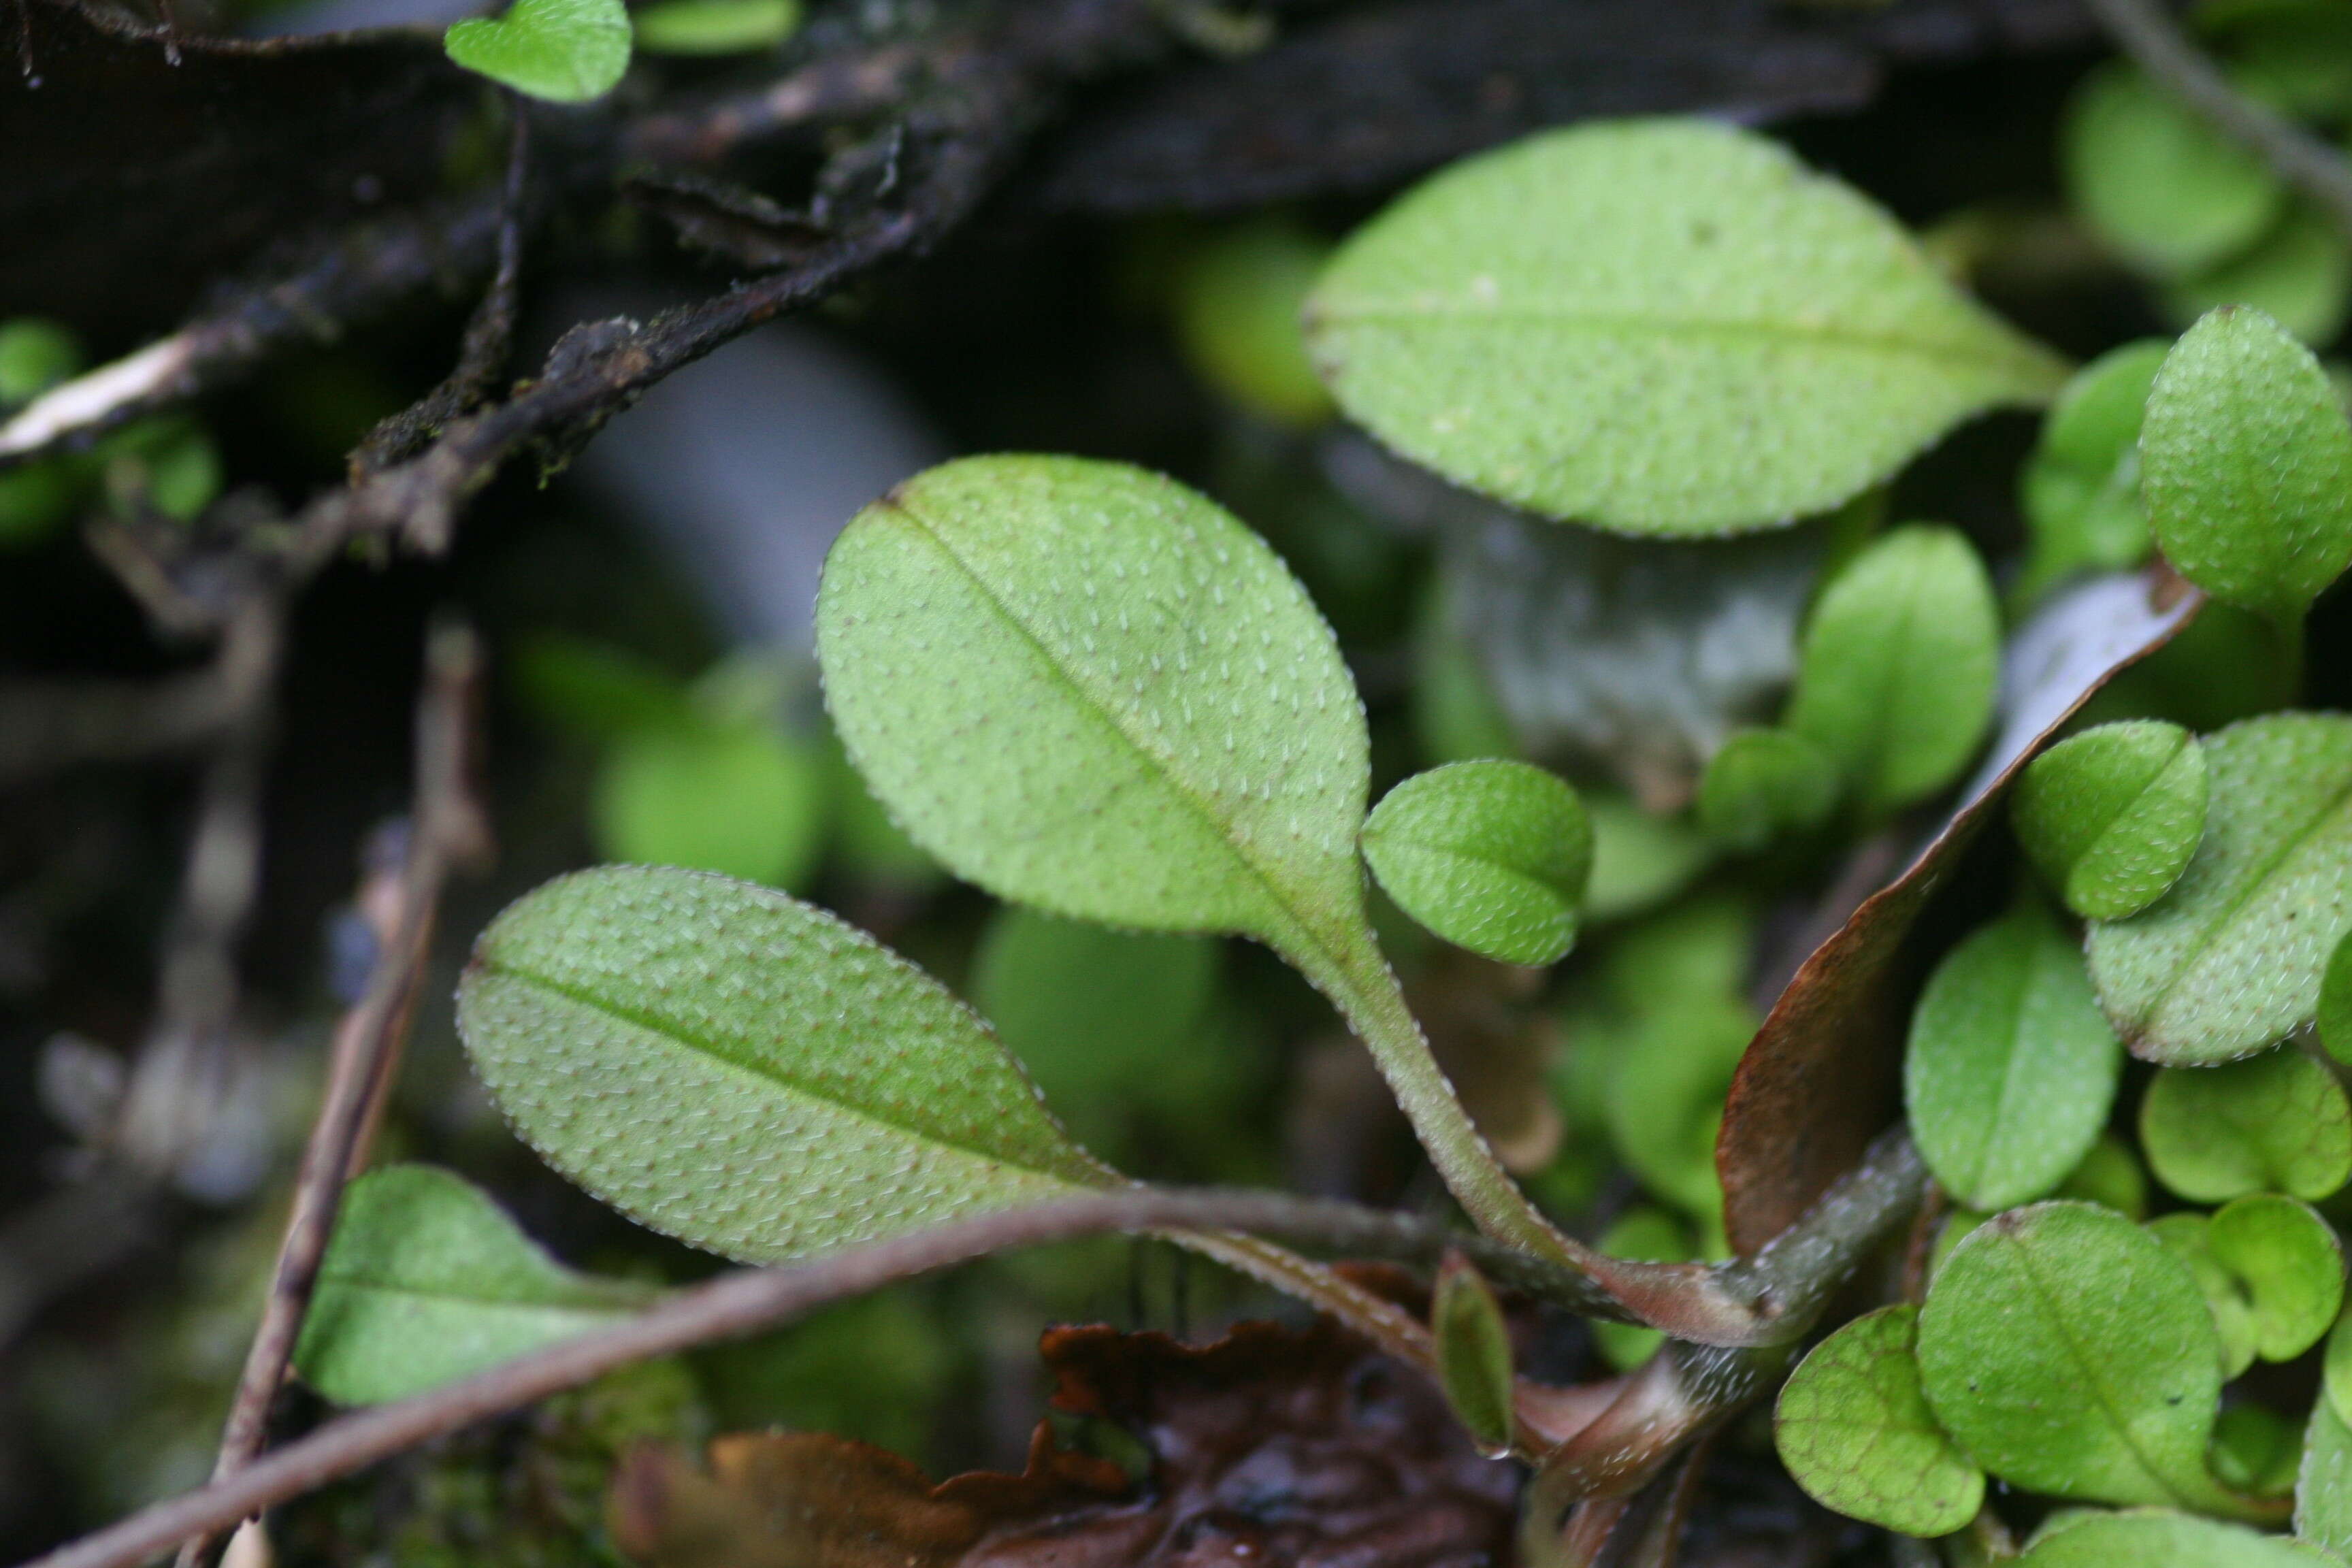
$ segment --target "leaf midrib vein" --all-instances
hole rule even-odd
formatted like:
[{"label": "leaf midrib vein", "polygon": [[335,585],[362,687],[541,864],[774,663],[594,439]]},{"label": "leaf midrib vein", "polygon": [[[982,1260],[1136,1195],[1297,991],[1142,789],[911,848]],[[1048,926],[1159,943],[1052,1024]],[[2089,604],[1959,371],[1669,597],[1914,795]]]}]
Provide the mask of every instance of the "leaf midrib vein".
[{"label": "leaf midrib vein", "polygon": [[486,964],[487,973],[524,983],[655,1036],[678,1044],[739,1074],[860,1119],[906,1137],[990,1164],[1026,1172],[1055,1180],[1072,1180],[1060,1173],[953,1142],[938,1132],[914,1126],[864,1106],[853,1104],[810,1083],[766,1066],[743,1061],[717,1045],[649,1012],[646,1014],[503,960]]},{"label": "leaf midrib vein", "polygon": [[1093,712],[1150,765],[1150,769],[1230,848],[1236,859],[1301,935],[1313,943],[1338,970],[1346,968],[1339,952],[1299,910],[1250,848],[1233,834],[1208,801],[1177,772],[1171,760],[1120,722],[1117,711],[1068,671],[1050,646],[937,529],[905,504],[886,499],[884,503],[931,542],[1036,655],[1052,678],[1065,686],[1085,709]]},{"label": "leaf midrib vein", "polygon": [[2019,350],[2003,351],[1889,331],[1866,331],[1828,325],[1818,327],[1732,318],[1688,317],[1641,312],[1566,311],[1538,307],[1490,308],[1448,302],[1431,306],[1402,304],[1325,308],[1318,320],[1329,324],[1406,322],[1435,319],[1454,322],[1491,322],[1502,325],[1538,324],[1589,331],[1644,331],[1658,335],[1753,337],[1935,359],[1968,361],[1995,366],[2021,366],[2032,363],[2032,356]]},{"label": "leaf midrib vein", "polygon": [[2348,781],[2296,831],[2291,834],[2198,933],[2167,981],[2143,1012],[2142,1031],[2146,1032],[2227,929],[2258,895],[2284,864],[2333,822],[2352,799],[2352,781]]}]

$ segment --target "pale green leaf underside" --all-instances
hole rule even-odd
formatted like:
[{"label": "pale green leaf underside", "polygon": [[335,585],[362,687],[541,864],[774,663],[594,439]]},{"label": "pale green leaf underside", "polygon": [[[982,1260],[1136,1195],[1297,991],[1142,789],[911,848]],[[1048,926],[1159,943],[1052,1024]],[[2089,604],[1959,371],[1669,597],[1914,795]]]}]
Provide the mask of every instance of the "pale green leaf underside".
[{"label": "pale green leaf underside", "polygon": [[2205,1462],[2221,1387],[2220,1355],[2204,1300],[2186,1266],[2155,1237],[2111,1210],[2062,1201],[2011,1211],[1984,1223],[1959,1243],[1937,1275],[1920,1321],[1917,1354],[1927,1400],[1941,1423],[1988,1470],[2020,1487],[2060,1497],[2126,1504],[2156,1503],[2228,1511],[2231,1500],[2206,1474]]},{"label": "pale green leaf underside", "polygon": [[1548,132],[1451,167],[1409,193],[1345,243],[1308,302],[1310,346],[1346,412],[1406,457],[1525,509],[1632,533],[1692,536],[1771,526],[1830,509],[1887,475],[1958,421],[1992,405],[2040,402],[2063,379],[2062,364],[1951,288],[1890,217],[1850,187],[1808,171],[1779,145],[1751,133],[1697,120],[1633,120]]},{"label": "pale green leaf underside", "polygon": [[2114,1515],[2088,1514],[2052,1531],[2017,1560],[2017,1568],[2119,1568],[2126,1564],[2167,1568],[2326,1568],[2336,1560],[2306,1544],[2209,1520],[2158,1510],[2136,1510]]},{"label": "pale green leaf underside", "polygon": [[2352,720],[2335,715],[2284,714],[2235,724],[2204,742],[2210,795],[2204,836],[2187,868],[2168,895],[2136,917],[2093,926],[2088,946],[2091,973],[2108,1015],[2137,1055],[2171,1066],[2220,1062],[2258,1051],[2312,1020],[2316,1010],[2323,973],[2336,943],[2352,925]]},{"label": "pale green leaf underside", "polygon": [[1246,932],[1292,949],[1302,928],[1330,946],[1361,944],[1361,886],[1354,851],[1368,785],[1367,740],[1360,706],[1332,635],[1279,558],[1219,506],[1171,481],[1123,465],[1062,458],[986,456],[934,468],[858,515],[834,547],[825,568],[816,622],[828,703],[853,759],[913,837],[961,875],[1006,898],[1075,916],[1146,929]]},{"label": "pale green leaf underside", "polygon": [[600,97],[618,83],[626,69],[632,48],[632,27],[621,0],[519,0],[503,16],[459,21],[447,29],[444,48],[454,62],[530,96],[559,102],[583,102]]},{"label": "pale green leaf underside", "polygon": [[779,893],[699,872],[609,867],[551,881],[509,908],[484,934],[460,992],[459,1023],[477,1068],[521,1135],[558,1170],[640,1223],[739,1260],[771,1262],[941,1222],[963,1213],[1038,1201],[1116,1179],[1068,1140],[984,1023],[919,969],[835,919]]},{"label": "pale green leaf underside", "polygon": [[296,1366],[309,1384],[339,1404],[370,1404],[401,1398],[626,1318],[650,1299],[643,1288],[578,1274],[547,1255],[483,1194],[450,1173],[421,1165],[395,1165],[365,1173],[347,1192],[296,1351]]},{"label": "pale green leaf underside", "polygon": [[1927,1538],[1959,1530],[1974,1517],[1984,1495],[1985,1475],[1943,1432],[1925,1400],[1912,1348],[1918,1310],[1899,1304],[1856,1318],[1814,1349],[1784,1385],[1775,1415],[1776,1447],[1791,1475],[1807,1492],[1830,1509],[1906,1534]]},{"label": "pale green leaf underside", "polygon": [[1905,1059],[1905,1105],[1923,1155],[1939,1181],[1965,1206],[1993,1212],[2052,1192],[2081,1161],[2105,1126],[2121,1070],[2123,1052],[2095,1003],[2077,948],[2040,909],[2029,906],[1971,935],[1937,966],[1915,1013]]}]

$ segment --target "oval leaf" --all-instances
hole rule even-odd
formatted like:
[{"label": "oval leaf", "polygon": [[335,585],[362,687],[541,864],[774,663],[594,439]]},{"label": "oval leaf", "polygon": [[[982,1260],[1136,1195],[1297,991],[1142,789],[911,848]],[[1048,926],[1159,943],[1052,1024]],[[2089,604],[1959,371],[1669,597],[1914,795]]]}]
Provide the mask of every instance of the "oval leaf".
[{"label": "oval leaf", "polygon": [[1856,556],[1825,588],[1805,629],[1800,673],[1787,724],[1833,756],[1863,804],[1876,811],[1912,804],[1951,782],[1973,755],[1993,713],[2000,642],[2000,616],[1990,579],[1967,538],[1949,527],[1914,525],[1894,530]]},{"label": "oval leaf", "polygon": [[2164,276],[2192,271],[2227,260],[2256,241],[2283,208],[2285,190],[2258,157],[2228,138],[2130,66],[2116,63],[2089,76],[2070,106],[2061,142],[2063,165],[2074,203],[2105,241],[2137,267]]},{"label": "oval leaf", "polygon": [[1576,792],[1556,775],[1527,763],[1485,759],[1447,764],[1405,780],[1388,794],[1370,816],[1360,834],[1364,857],[1383,889],[1414,920],[1448,942],[1502,962],[1528,965],[1550,964],[1574,944],[1578,909],[1591,870],[1593,834]]},{"label": "oval leaf", "polygon": [[2121,1070],[2123,1053],[2095,999],[2077,948],[2039,906],[2028,905],[1969,937],[1938,964],[1915,1011],[1905,1059],[1905,1100],[1915,1139],[1937,1179],[1965,1206],[1990,1212],[2039,1197],[2054,1189],[2088,1152],[2106,1121]]},{"label": "oval leaf", "polygon": [[1958,1244],[1936,1277],[1920,1320],[1916,1352],[1927,1397],[1939,1421],[1988,1470],[2016,1485],[2059,1497],[2118,1503],[2173,1503],[2215,1511],[2235,1511],[2235,1503],[2205,1473],[2205,1454],[2216,1416],[2221,1384],[2219,1353],[2204,1301],[2186,1267],[2161,1242],[2117,1214],[2092,1205],[2061,1201],[2010,1211],[1985,1222]]},{"label": "oval leaf", "polygon": [[1838,799],[1840,781],[1836,763],[1819,745],[1789,730],[1747,729],[1732,733],[1709,761],[1701,779],[1697,804],[1699,820],[1713,839],[1735,849],[1752,853],[1763,849],[1786,834],[1805,832],[1826,822]]},{"label": "oval leaf", "polygon": [[2139,1122],[2142,1147],[2158,1179],[2172,1191],[2194,1202],[2218,1203],[2258,1191],[2275,1190],[2314,1202],[2330,1195],[2352,1174],[2352,1105],[2327,1070],[2293,1048],[2283,1048],[2214,1068],[2162,1070],[2157,1075],[2142,1102]]},{"label": "oval leaf", "polygon": [[1304,932],[1349,944],[1363,923],[1355,846],[1368,788],[1367,739],[1360,706],[1333,637],[1289,572],[1265,544],[1217,505],[1170,480],[1123,465],[1062,458],[980,457],[933,468],[857,515],[835,544],[825,565],[816,619],[827,700],[853,760],[914,838],[960,875],[1009,899],[1078,917],[1145,929],[1248,932],[1288,951]]},{"label": "oval leaf", "polygon": [[622,0],[519,0],[499,17],[466,19],[451,25],[445,37],[445,51],[455,63],[530,96],[558,102],[583,102],[601,97],[617,84],[626,70],[632,49],[632,27]]},{"label": "oval leaf", "polygon": [[1849,186],[1811,173],[1778,144],[1744,131],[1696,120],[1641,120],[1555,131],[1454,165],[1409,193],[1344,244],[1308,302],[1310,348],[1346,412],[1398,451],[1454,479],[1531,510],[1632,533],[1692,536],[1780,524],[1832,508],[1893,471],[1958,421],[1992,405],[2039,402],[2063,376],[2060,363],[1954,289],[1889,216]]},{"label": "oval leaf", "polygon": [[2165,899],[2128,920],[2095,925],[2089,938],[2090,968],[2104,1006],[2136,1055],[2174,1066],[2221,1062],[2260,1050],[2314,1019],[2326,961],[2352,924],[2352,718],[2284,713],[2236,724],[2204,742],[2210,795],[2205,833],[2186,871]]},{"label": "oval leaf", "polygon": [[2021,477],[2021,503],[2031,538],[2030,552],[2016,591],[2029,602],[2078,572],[2128,569],[2143,561],[2153,542],[2140,500],[2138,439],[2148,391],[2170,345],[2159,340],[2143,340],[2119,347],[2092,362],[2074,376],[2053,405]]},{"label": "oval leaf", "polygon": [[1431,1319],[1440,1382],[1454,1412],[1483,1450],[1494,1455],[1507,1451],[1512,1440],[1514,1386],[1513,1353],[1507,1322],[1492,1289],[1473,1265],[1458,1253],[1449,1253],[1436,1277]]},{"label": "oval leaf", "polygon": [[2088,919],[2126,919],[2156,900],[2178,880],[2203,837],[2209,784],[2203,749],[2182,727],[2156,721],[2134,721],[2099,726],[2071,738],[2034,760],[2021,778],[2012,805],[2012,821],[2023,849],[2074,912]]},{"label": "oval leaf", "polygon": [[423,1165],[393,1165],[362,1174],[346,1192],[296,1349],[295,1364],[305,1380],[333,1402],[355,1405],[403,1398],[628,1317],[652,1299],[645,1287],[583,1275],[562,1266],[528,1237],[489,1197],[452,1173]]},{"label": "oval leaf", "polygon": [[2046,1532],[2017,1561],[2017,1568],[2117,1568],[2124,1564],[2167,1568],[2326,1568],[2334,1560],[2303,1543],[2212,1521],[2159,1510],[2137,1510],[2118,1514],[2083,1514]]},{"label": "oval leaf", "polygon": [[797,30],[801,17],[798,0],[663,0],[635,11],[632,16],[635,46],[651,53],[687,56],[721,55],[774,48]]},{"label": "oval leaf", "polygon": [[667,726],[648,726],[616,742],[603,761],[596,781],[592,817],[597,848],[606,858],[715,871],[744,879],[797,889],[810,879],[824,845],[830,780],[823,756],[812,746],[793,744],[768,726],[691,721]]},{"label": "oval leaf", "polygon": [[2344,1300],[2344,1262],[2340,1245],[2327,1223],[2306,1205],[2277,1194],[2257,1194],[2234,1200],[2214,1214],[2210,1224],[2208,1244],[2215,1258],[2241,1282],[2249,1299],[2256,1353],[2268,1362],[2288,1362],[2317,1343],[2335,1321]]},{"label": "oval leaf", "polygon": [[557,1170],[642,1224],[738,1260],[771,1262],[941,1222],[961,1213],[1031,1203],[1117,1180],[1065,1136],[986,1024],[918,968],[835,918],[779,893],[699,872],[609,867],[556,879],[513,904],[483,933],[459,994],[459,1025],[476,1067],[520,1134]]},{"label": "oval leaf", "polygon": [[1914,1537],[1935,1537],[1962,1529],[1974,1517],[1984,1497],[1985,1474],[1937,1423],[1922,1391],[1913,1348],[1918,1309],[1898,1304],[1880,1309],[1847,1323],[1812,1350],[1782,1388],[1775,1415],[1775,1444],[1792,1478],[1815,1500],[1839,1512]]},{"label": "oval leaf", "polygon": [[2200,319],[2176,344],[2153,384],[2141,437],[2142,493],[2158,544],[2176,569],[2217,598],[2288,623],[2300,618],[2313,599],[2352,563],[2352,427],[2325,372],[2311,353],[2266,315],[2249,307],[2225,306]]}]

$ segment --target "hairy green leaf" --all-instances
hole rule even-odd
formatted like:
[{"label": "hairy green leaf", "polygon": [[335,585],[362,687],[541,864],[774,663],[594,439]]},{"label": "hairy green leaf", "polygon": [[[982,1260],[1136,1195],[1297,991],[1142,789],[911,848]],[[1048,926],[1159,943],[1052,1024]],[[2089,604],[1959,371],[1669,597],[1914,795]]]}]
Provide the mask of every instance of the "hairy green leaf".
[{"label": "hairy green leaf", "polygon": [[2314,598],[2352,563],[2352,426],[2317,360],[2267,316],[2249,307],[2225,306],[2200,319],[2176,344],[2153,384],[2141,437],[2142,493],[2157,539],[2171,564],[2213,596],[2287,624],[2299,620]]},{"label": "hairy green leaf", "polygon": [[2177,274],[2212,266],[2245,250],[2268,227],[2284,205],[2284,188],[2256,155],[2238,145],[2133,68],[2116,63],[2089,76],[2070,106],[2061,144],[2064,171],[2074,203],[2107,243],[2137,266],[2158,274]]},{"label": "hairy green leaf", "polygon": [[2090,919],[2119,920],[2137,913],[2163,895],[2185,870],[2203,835],[2209,785],[2203,749],[2183,728],[2158,721],[2132,721],[2099,726],[2070,738],[2036,758],[2019,781],[2011,804],[2012,821],[2023,849],[2075,913]]},{"label": "hairy green leaf", "polygon": [[1954,424],[1991,405],[2039,402],[2063,375],[2059,363],[1954,289],[1886,215],[1850,187],[1808,171],[1779,145],[1747,132],[1696,120],[1636,120],[1551,132],[1451,166],[1406,195],[1344,244],[1308,302],[1310,348],[1345,410],[1393,448],[1455,480],[1535,511],[1626,532],[1690,537],[1778,524],[1832,509],[1895,469]]},{"label": "hairy green leaf", "polygon": [[2047,1194],[2081,1162],[2105,1124],[2121,1071],[2123,1052],[2096,1005],[2077,948],[2038,905],[2029,903],[1971,935],[1941,961],[1914,1013],[1905,1060],[1905,1103],[1914,1135],[1931,1171],[1958,1201],[1974,1209],[1997,1210]]},{"label": "hairy green leaf", "polygon": [[1917,1354],[1927,1397],[1939,1421],[1987,1469],[2015,1485],[2059,1497],[2117,1503],[2171,1503],[2210,1511],[2238,1511],[2238,1504],[2206,1474],[2205,1455],[2218,1408],[2221,1362],[2206,1305],[2188,1269],[2162,1242],[2117,1214],[2089,1205],[2056,1201],[1997,1215],[1960,1241],[1935,1278],[1918,1325]]},{"label": "hairy green leaf", "polygon": [[2159,340],[2140,340],[2110,351],[2079,371],[2055,401],[2021,477],[2021,500],[2032,544],[2017,591],[2029,601],[2076,573],[2134,567],[2146,556],[2153,542],[2138,494],[2140,465],[2137,445],[2147,393],[2170,345]]},{"label": "hairy green leaf", "polygon": [[2259,1050],[2313,1020],[2326,963],[2352,923],[2352,719],[2334,715],[2283,714],[2241,722],[2204,741],[2210,794],[2205,833],[2188,868],[2167,897],[2129,920],[2094,925],[2088,941],[2090,969],[2105,1008],[2136,1054],[2168,1066],[2219,1062]]},{"label": "hairy green leaf", "polygon": [[828,556],[816,618],[828,703],[853,760],[919,843],[960,874],[1009,899],[1070,915],[1144,929],[1247,932],[1281,948],[1360,942],[1361,890],[1355,843],[1369,784],[1361,708],[1331,635],[1294,578],[1263,542],[1215,504],[1171,481],[1121,465],[1063,458],[986,457],[956,460],[921,474],[855,518]]},{"label": "hairy green leaf", "polygon": [[627,68],[632,49],[632,28],[622,0],[519,0],[496,18],[471,18],[452,24],[445,37],[445,51],[455,63],[528,95],[557,102],[578,103],[599,98],[617,85]]},{"label": "hairy green leaf", "polygon": [[2326,1222],[2305,1204],[2274,1194],[2254,1194],[2231,1201],[2212,1215],[2207,1238],[2212,1254],[2242,1284],[2249,1300],[2256,1352],[2264,1361],[2290,1361],[2318,1342],[2335,1321],[2344,1299],[2344,1261],[2339,1242]]},{"label": "hairy green leaf", "polygon": [[294,1355],[303,1379],[332,1401],[352,1405],[400,1399],[625,1318],[649,1302],[651,1292],[639,1286],[583,1275],[562,1265],[531,1241],[489,1197],[451,1172],[407,1163],[369,1171],[352,1184],[344,1198]]},{"label": "hairy green leaf", "polygon": [[1457,1417],[1484,1451],[1496,1455],[1508,1450],[1513,1436],[1514,1367],[1509,1331],[1498,1301],[1482,1275],[1460,1254],[1447,1256],[1435,1281],[1431,1320],[1440,1383]]},{"label": "hairy green leaf", "polygon": [[2017,1562],[2017,1568],[2119,1568],[2126,1564],[2159,1568],[2326,1568],[2335,1560],[2302,1542],[2258,1533],[2243,1527],[2159,1510],[2135,1510],[2116,1514],[2084,1513],[2044,1532]]},{"label": "hairy green leaf", "polygon": [[1836,762],[1821,747],[1792,731],[1752,728],[1732,732],[1709,761],[1701,779],[1697,804],[1699,820],[1711,837],[1733,848],[1753,854],[1787,834],[1806,832],[1826,822],[1838,799],[1840,782]]},{"label": "hairy green leaf", "polygon": [[1914,1537],[1933,1537],[1960,1530],[1974,1517],[1984,1497],[1985,1475],[1938,1425],[1924,1396],[1913,1348],[1918,1312],[1913,1306],[1895,1304],[1851,1321],[1811,1351],[1781,1389],[1775,1415],[1775,1444],[1792,1478],[1815,1500],[1841,1513]]},{"label": "hairy green leaf", "polygon": [[2352,1173],[2352,1106],[2329,1071],[2292,1047],[2283,1047],[2249,1059],[2209,1068],[2167,1068],[2158,1072],[2142,1101],[2139,1122],[2142,1147],[2158,1179],[2178,1194],[2195,1202],[2216,1203],[2269,1189],[2315,1202],[2336,1192]]},{"label": "hairy green leaf", "polygon": [[985,1024],[923,973],[854,929],[785,895],[700,872],[607,867],[556,879],[513,904],[483,934],[459,994],[459,1024],[476,1067],[520,1134],[558,1170],[641,1224],[745,1261],[775,1261],[929,1225],[974,1210],[1018,1205],[1116,1180],[1065,1136]]},{"label": "hairy green leaf", "polygon": [[1948,527],[1912,525],[1892,531],[1856,556],[1824,589],[1804,633],[1801,669],[1787,724],[1834,757],[1858,798],[1872,810],[1886,810],[1911,804],[1951,782],[1974,754],[1993,712],[2000,638],[1999,612],[1984,566],[1964,536]]},{"label": "hairy green leaf", "polygon": [[2342,1556],[2352,1552],[2352,1434],[2331,1394],[2315,1399],[2305,1428],[2295,1490],[2294,1528],[2297,1537],[2315,1547]]},{"label": "hairy green leaf", "polygon": [[1448,942],[1502,962],[1536,966],[1558,961],[1574,943],[1578,909],[1591,870],[1593,833],[1576,793],[1555,774],[1527,763],[1493,759],[1445,764],[1402,782],[1379,803],[1360,831],[1364,857],[1383,889],[1414,920]]}]

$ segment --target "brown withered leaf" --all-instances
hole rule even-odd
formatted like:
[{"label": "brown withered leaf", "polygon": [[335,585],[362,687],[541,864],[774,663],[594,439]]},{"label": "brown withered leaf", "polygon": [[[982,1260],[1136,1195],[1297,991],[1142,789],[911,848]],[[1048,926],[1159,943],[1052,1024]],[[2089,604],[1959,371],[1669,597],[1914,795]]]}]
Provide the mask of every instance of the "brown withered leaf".
[{"label": "brown withered leaf", "polygon": [[28,312],[58,315],[103,338],[150,330],[179,318],[208,278],[253,262],[264,247],[437,193],[450,135],[482,96],[482,84],[449,62],[428,32],[384,32],[260,41],[164,36],[61,0],[19,0],[0,11],[0,236],[39,236],[38,244],[0,244],[0,317]]},{"label": "brown withered leaf", "polygon": [[1249,1322],[1207,1346],[1097,1326],[1049,1330],[1041,1352],[1056,1382],[1051,1402],[1065,1414],[1112,1421],[1141,1441],[1152,1458],[1150,1472],[1133,1484],[1117,1466],[1058,1446],[1049,1424],[1040,1426],[1023,1475],[967,1474],[935,1486],[897,1455],[824,1434],[740,1435],[713,1442],[708,1472],[678,1453],[650,1447],[632,1456],[614,1479],[608,1508],[615,1542],[651,1568],[1179,1568],[1280,1563],[1316,1568],[1472,1568],[1506,1560],[1517,1483],[1516,1468],[1478,1456],[1432,1384],[1328,1321],[1304,1331]]},{"label": "brown withered leaf", "polygon": [[1869,897],[1798,969],[1742,1058],[1730,1091],[1717,1149],[1729,1240],[1743,1256],[1751,1255],[1787,1226],[1857,1161],[1866,1144],[1895,1118],[1903,1031],[1900,1006],[1908,939],[2021,769],[2071,715],[2115,674],[2161,647],[2194,615],[2202,599],[2175,576],[2153,572],[2096,578],[2057,598],[2018,631],[2003,656],[2000,733],[1956,808],[1894,881]]}]

